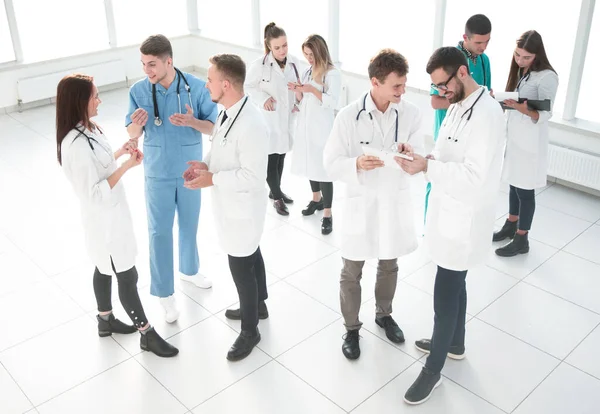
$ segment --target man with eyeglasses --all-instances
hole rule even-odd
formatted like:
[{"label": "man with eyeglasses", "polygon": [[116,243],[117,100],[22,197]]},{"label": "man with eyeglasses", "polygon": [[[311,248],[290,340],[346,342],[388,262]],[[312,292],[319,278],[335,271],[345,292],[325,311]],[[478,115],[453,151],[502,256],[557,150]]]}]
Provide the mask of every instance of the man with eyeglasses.
[{"label": "man with eyeglasses", "polygon": [[[470,17],[467,21],[465,27],[465,34],[463,34],[463,40],[458,43],[457,48],[463,52],[467,58],[470,74],[477,84],[485,86],[491,91],[491,71],[489,57],[484,53],[488,45],[491,34],[491,22],[484,14],[477,14]],[[449,100],[440,95],[436,89],[432,87],[431,92],[431,105],[435,110],[433,140],[437,142],[440,127],[445,118],[449,105]],[[427,215],[429,195],[431,191],[431,185],[429,182],[427,186],[425,200],[425,220]]]},{"label": "man with eyeglasses", "polygon": [[454,47],[443,47],[434,52],[427,65],[427,73],[431,75],[432,86],[450,105],[448,114],[441,126],[438,140],[431,155],[424,157],[414,154],[412,161],[396,158],[401,167],[409,174],[424,172],[427,181],[432,183],[431,203],[425,230],[425,243],[437,268],[434,289],[434,327],[431,339],[422,339],[415,342],[417,349],[429,354],[422,372],[403,398],[405,402],[413,405],[425,402],[441,381],[441,372],[446,358],[463,359],[465,355],[465,323],[467,303],[466,278],[468,270],[485,261],[492,243],[489,231],[493,229],[495,217],[495,200],[499,188],[505,136],[504,114],[501,108],[485,87],[478,85],[469,72],[466,55]]}]

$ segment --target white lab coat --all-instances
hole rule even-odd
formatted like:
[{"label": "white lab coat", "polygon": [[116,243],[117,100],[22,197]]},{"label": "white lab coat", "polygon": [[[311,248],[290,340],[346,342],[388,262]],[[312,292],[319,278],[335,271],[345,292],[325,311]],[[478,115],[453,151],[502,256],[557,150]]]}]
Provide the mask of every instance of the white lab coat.
[{"label": "white lab coat", "polygon": [[[297,59],[288,54],[285,68],[282,70],[271,53],[250,63],[244,87],[250,97],[263,114],[269,128],[270,136],[270,144],[268,148],[268,154],[284,154],[292,150],[294,122],[296,113],[292,113],[295,102],[295,94],[288,90],[287,82],[298,82],[298,78],[302,72],[302,68]],[[268,111],[264,110],[264,104],[271,96],[275,99],[275,111]],[[294,64],[298,73],[294,70]]]},{"label": "white lab coat", "polygon": [[94,150],[90,148],[86,137],[73,130],[67,134],[61,145],[62,167],[80,202],[84,231],[85,243],[90,259],[102,274],[112,275],[111,256],[118,273],[128,270],[134,266],[137,250],[131,215],[127,201],[122,179],[111,189],[106,179],[118,168],[112,149],[106,137],[99,131],[95,133],[78,126],[85,134],[97,141],[90,140]]},{"label": "white lab coat", "polygon": [[[269,135],[267,126],[259,109],[249,100],[242,106],[247,97],[244,97],[226,111],[228,117],[221,126],[222,113],[216,121],[211,148],[204,160],[213,174],[212,201],[213,213],[221,246],[227,254],[236,257],[246,257],[251,255],[257,250],[263,231],[265,221],[267,202],[265,183],[267,170]],[[229,131],[225,142],[224,137],[228,129]],[[238,120],[233,121],[239,112]]]},{"label": "white lab coat", "polygon": [[319,182],[331,182],[323,164],[323,151],[333,125],[335,109],[339,98],[341,87],[341,76],[340,71],[334,68],[326,72],[324,86],[312,79],[310,69],[306,70],[302,78],[302,83],[309,83],[322,92],[322,102],[313,93],[304,93],[303,98],[299,105],[294,136],[294,150],[292,156],[291,173],[306,177],[311,180]]},{"label": "white lab coat", "polygon": [[[345,182],[347,197],[343,203],[342,241],[341,250],[342,257],[350,260],[359,261],[375,258],[387,260],[397,258],[413,251],[418,247],[416,231],[414,225],[409,176],[403,170],[384,167],[369,171],[357,171],[356,160],[363,152],[361,140],[374,148],[388,150],[394,143],[396,118],[394,110],[398,110],[398,143],[410,143],[417,152],[422,152],[423,140],[420,132],[421,116],[417,107],[404,99],[398,104],[390,104],[384,114],[378,111],[369,93],[367,93],[365,107],[357,122],[356,117],[363,107],[364,96],[341,110],[335,119],[332,131],[325,147],[324,156],[325,167],[331,179]],[[373,121],[369,119],[369,114],[373,115]]]},{"label": "white lab coat", "polygon": [[[442,268],[458,271],[467,270],[485,261],[491,245],[495,214],[495,202],[499,189],[502,159],[505,142],[505,131],[503,111],[485,87],[481,87],[461,102],[451,105],[440,129],[439,137],[432,154],[436,159],[429,161],[426,177],[432,184],[425,230],[425,243],[429,250],[433,262]],[[467,121],[468,111],[480,94],[484,93],[473,108],[471,119]]]},{"label": "white lab coat", "polygon": [[[549,127],[548,122],[552,115],[552,111],[540,111],[537,123],[530,117],[515,110],[506,110],[507,143],[502,180],[520,189],[533,189],[545,187],[547,180],[548,148],[549,140]],[[554,104],[558,86],[558,75],[550,69],[537,72],[531,72],[529,78],[523,80],[518,89],[519,97],[534,100],[550,99],[552,104]]]}]

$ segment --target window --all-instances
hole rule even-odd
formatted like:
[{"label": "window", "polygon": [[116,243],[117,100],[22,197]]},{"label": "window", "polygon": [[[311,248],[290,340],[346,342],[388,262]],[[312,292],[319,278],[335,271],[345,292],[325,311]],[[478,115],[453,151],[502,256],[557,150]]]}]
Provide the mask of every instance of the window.
[{"label": "window", "polygon": [[[327,42],[328,38],[328,2],[321,0],[304,0],[301,2],[289,2],[278,0],[260,0],[261,40],[264,36],[264,28],[268,23],[273,22],[285,30],[288,39],[289,53],[294,56],[304,59],[301,46],[305,39],[312,34],[320,34]],[[296,9],[300,6],[300,10]]]},{"label": "window", "polygon": [[15,11],[25,62],[46,60],[78,54],[91,52],[109,47],[104,4],[103,0],[87,0],[85,3],[79,0],[58,0],[50,1],[28,0],[14,0]]},{"label": "window", "polygon": [[391,0],[371,0],[367,2],[359,0],[345,0],[340,3],[340,59],[342,63],[342,69],[358,73],[366,76],[370,59],[384,48],[393,48],[406,57],[409,65],[408,86],[429,91],[430,80],[425,70],[426,64],[433,50],[433,30],[435,1],[413,0],[397,1]]},{"label": "window", "polygon": [[[198,0],[198,14],[199,26],[202,36],[226,42],[252,47],[253,38],[252,33],[252,13],[250,0],[234,1],[228,0],[224,1]],[[227,24],[224,24],[225,15],[227,19]],[[235,13],[228,12],[235,9]]]},{"label": "window", "polygon": [[[593,17],[590,36],[588,44],[580,90],[576,114],[576,118],[581,118],[590,121],[600,122],[596,105],[596,92],[597,88],[595,84],[598,78],[597,71],[600,64],[600,4],[596,2],[595,11]],[[568,82],[563,77],[563,82]]]},{"label": "window", "polygon": [[5,8],[3,4],[0,4],[0,63],[5,62],[9,62],[15,60],[11,37]]},{"label": "window", "polygon": [[139,44],[149,36],[155,34],[162,34],[168,37],[182,35],[189,33],[188,29],[186,0],[119,0],[113,2],[116,29],[117,33],[117,44],[120,46]]},{"label": "window", "polygon": [[[546,0],[506,0],[502,2],[485,2],[473,0],[447,0],[444,43],[448,45],[456,45],[464,33],[464,25],[472,14],[483,13],[491,20],[492,26],[491,40],[486,51],[490,59],[492,75],[492,88],[498,91],[504,91],[516,41],[523,32],[534,29],[541,34],[549,60],[559,76],[559,87],[554,105],[555,117],[563,111],[567,85],[570,71],[580,7],[580,2],[557,2],[550,9]],[[558,27],[556,22],[561,22]]]}]

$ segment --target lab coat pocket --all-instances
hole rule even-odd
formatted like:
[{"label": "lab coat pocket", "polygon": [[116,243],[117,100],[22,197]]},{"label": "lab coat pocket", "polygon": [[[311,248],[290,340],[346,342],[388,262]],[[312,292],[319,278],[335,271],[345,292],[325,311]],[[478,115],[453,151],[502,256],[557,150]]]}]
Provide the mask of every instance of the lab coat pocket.
[{"label": "lab coat pocket", "polygon": [[366,198],[363,196],[356,196],[354,197],[350,197],[345,200],[344,210],[344,220],[343,233],[350,235],[366,234]]},{"label": "lab coat pocket", "polygon": [[438,224],[440,235],[444,238],[459,243],[465,242],[470,239],[470,235],[473,216],[472,207],[444,193],[442,199]]}]

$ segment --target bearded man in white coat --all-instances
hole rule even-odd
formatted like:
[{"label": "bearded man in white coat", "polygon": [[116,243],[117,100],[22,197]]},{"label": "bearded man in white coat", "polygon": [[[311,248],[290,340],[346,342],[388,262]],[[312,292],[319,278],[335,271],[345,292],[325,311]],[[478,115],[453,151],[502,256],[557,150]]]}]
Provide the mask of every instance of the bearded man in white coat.
[{"label": "bearded man in white coat", "polygon": [[211,149],[202,162],[193,161],[184,175],[185,187],[192,189],[212,187],[213,212],[220,243],[223,249],[228,255],[229,265],[239,296],[240,308],[226,311],[225,316],[230,319],[241,319],[241,331],[226,357],[233,362],[247,357],[261,339],[258,329],[259,316],[263,319],[268,316],[265,302],[267,298],[266,271],[259,245],[264,226],[266,213],[266,195],[265,182],[267,171],[269,136],[268,128],[260,111],[244,94],[246,67],[242,59],[237,55],[223,54],[211,57],[206,86],[209,90],[213,101],[222,105],[224,109],[219,115],[213,132]]},{"label": "bearded man in white coat", "polygon": [[504,116],[500,106],[489,93],[485,86],[479,86],[471,76],[465,55],[456,47],[443,47],[434,52],[427,65],[427,73],[431,76],[433,88],[448,99],[451,104],[442,126],[433,153],[424,158],[416,154],[413,161],[397,158],[403,169],[410,174],[424,172],[427,180],[432,183],[432,188],[425,230],[425,243],[437,268],[434,291],[434,326],[432,338],[415,341],[417,348],[429,355],[420,375],[406,393],[404,399],[407,404],[419,404],[425,402],[441,381],[441,372],[446,358],[463,359],[465,354],[465,322],[467,302],[466,289],[466,277],[468,269],[485,261],[492,243],[490,235],[493,229],[495,216],[495,201],[499,187],[505,135]]},{"label": "bearded man in white coat", "polygon": [[410,253],[418,247],[416,232],[414,226],[409,177],[393,160],[387,166],[382,159],[372,155],[365,155],[365,151],[374,150],[396,153],[401,152],[409,154],[422,147],[422,137],[420,133],[421,117],[417,107],[403,99],[408,71],[408,63],[402,55],[392,49],[385,49],[372,59],[368,69],[371,88],[355,102],[342,109],[336,118],[324,152],[324,163],[331,179],[346,183],[347,198],[344,204],[342,223],[342,243],[341,250],[343,262],[340,284],[340,303],[346,329],[342,350],[347,359],[356,359],[360,356],[359,331],[362,325],[358,317],[361,303],[361,288],[360,281],[365,260],[379,258],[375,290],[376,309],[376,323],[385,330],[387,338],[396,343],[404,342],[404,334],[392,317],[392,302],[395,294],[398,272],[397,258]]}]

